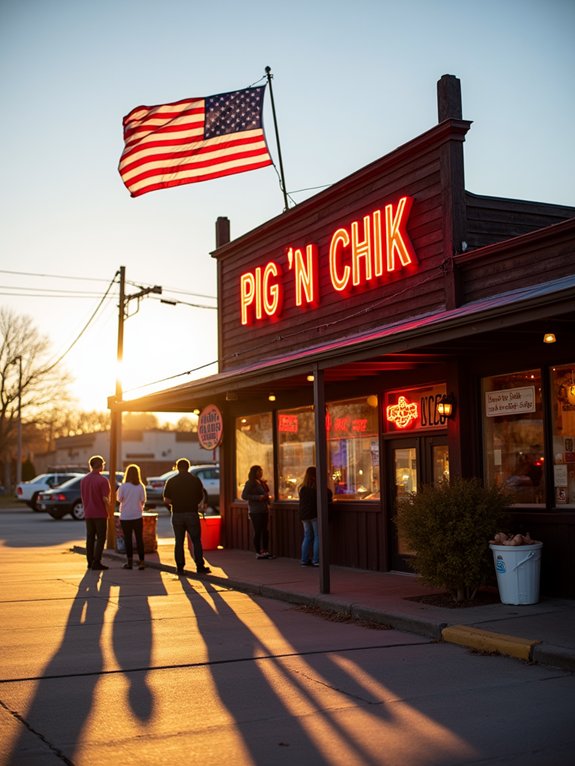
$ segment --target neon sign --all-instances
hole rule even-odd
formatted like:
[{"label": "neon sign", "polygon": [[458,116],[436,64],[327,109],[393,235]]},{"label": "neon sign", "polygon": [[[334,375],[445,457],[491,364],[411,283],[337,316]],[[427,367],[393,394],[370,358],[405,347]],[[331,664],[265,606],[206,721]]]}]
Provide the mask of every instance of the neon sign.
[{"label": "neon sign", "polygon": [[[336,293],[346,293],[353,289],[376,287],[385,276],[417,264],[417,258],[406,228],[407,222],[414,199],[405,195],[399,199],[396,205],[390,203],[347,225],[338,228],[331,236],[328,255],[329,283]],[[304,248],[286,247],[286,266],[273,261],[240,275],[240,304],[241,324],[246,325],[266,319],[278,319],[281,313],[284,292],[289,286],[289,275],[293,277],[293,289],[295,304],[301,308],[316,308],[320,305],[319,248],[314,244],[307,244]]]},{"label": "neon sign", "polygon": [[410,425],[413,421],[417,420],[419,413],[418,405],[413,402],[409,403],[402,394],[399,396],[397,404],[388,406],[386,410],[386,417],[388,421],[394,423],[398,428],[403,429]]},{"label": "neon sign", "polygon": [[299,424],[297,415],[279,414],[278,417],[278,431],[286,433],[297,433],[298,431]]}]

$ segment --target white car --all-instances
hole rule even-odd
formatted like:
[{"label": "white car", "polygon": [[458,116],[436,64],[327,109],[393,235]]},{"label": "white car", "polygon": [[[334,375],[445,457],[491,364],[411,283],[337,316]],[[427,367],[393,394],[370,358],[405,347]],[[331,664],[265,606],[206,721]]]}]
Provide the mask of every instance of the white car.
[{"label": "white car", "polygon": [[25,502],[33,511],[40,511],[37,502],[39,494],[44,491],[51,489],[73,478],[85,475],[79,472],[65,472],[60,473],[47,473],[38,475],[32,480],[19,483],[16,488],[16,498],[21,501]]},{"label": "white car", "polygon": [[[219,464],[207,464],[205,465],[192,465],[189,470],[200,479],[207,494],[208,505],[216,515],[219,511],[220,479]],[[165,484],[169,478],[177,474],[177,470],[171,470],[157,477],[151,477],[146,481],[147,507],[155,507],[164,505],[163,500],[163,493]],[[206,515],[210,515],[210,511],[206,511]]]}]

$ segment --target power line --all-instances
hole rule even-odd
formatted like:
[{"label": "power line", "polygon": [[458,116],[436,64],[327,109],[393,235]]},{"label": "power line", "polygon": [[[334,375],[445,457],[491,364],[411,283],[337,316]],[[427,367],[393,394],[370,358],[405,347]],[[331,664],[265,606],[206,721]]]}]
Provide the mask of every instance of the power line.
[{"label": "power line", "polygon": [[164,383],[170,380],[187,375],[213,365],[218,363],[218,359],[213,361],[202,365],[184,372],[178,373],[170,376],[129,389],[123,392],[128,393],[146,388],[150,386],[156,385],[160,383]]},{"label": "power line", "polygon": [[116,281],[116,273],[108,286],[105,292],[91,316],[78,335],[65,352],[53,363],[46,368],[43,372],[45,373],[49,372],[61,362],[78,342],[94,319],[103,304]]},{"label": "power line", "polygon": [[30,276],[46,278],[53,278],[74,280],[83,281],[91,281],[106,282],[106,280],[101,278],[83,277],[67,275],[62,275],[46,274],[30,272],[23,272],[0,269],[0,273],[16,275],[17,276]]},{"label": "power line", "polygon": [[[25,272],[10,270],[0,269],[0,274],[8,274],[16,276],[35,277],[53,279],[60,279],[76,281],[87,281],[107,283],[107,280],[101,278],[56,274],[47,274],[35,272]],[[171,288],[167,287],[163,289],[168,292],[212,300],[217,300],[216,296],[191,292],[177,288]],[[34,288],[27,286],[21,288],[17,286],[0,286],[0,289],[25,290],[41,290],[45,288]],[[149,288],[151,284],[129,281],[126,283],[136,287],[144,286]],[[99,293],[86,293],[91,296],[99,295]],[[11,295],[8,293],[0,293],[0,295]]]},{"label": "power line", "polygon": [[0,290],[16,290],[19,292],[0,292],[0,295],[12,297],[76,297],[80,298],[97,297],[101,295],[101,291],[95,292],[66,290],[46,288],[23,287],[4,285],[0,285]]}]

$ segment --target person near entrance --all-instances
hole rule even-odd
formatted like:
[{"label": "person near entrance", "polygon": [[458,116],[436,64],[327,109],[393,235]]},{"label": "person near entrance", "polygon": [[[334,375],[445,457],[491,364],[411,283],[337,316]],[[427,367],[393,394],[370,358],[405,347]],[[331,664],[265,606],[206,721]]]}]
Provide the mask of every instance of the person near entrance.
[{"label": "person near entrance", "polygon": [[206,574],[212,572],[205,564],[201,539],[201,527],[198,508],[206,494],[200,479],[189,472],[190,464],[189,459],[181,458],[175,463],[178,473],[167,481],[164,490],[164,501],[171,512],[171,517],[175,540],[174,554],[178,575],[184,574],[185,556],[184,547],[186,532],[189,534],[193,547],[196,569],[199,574]]},{"label": "person near entrance", "polygon": [[[319,543],[317,509],[317,489],[316,466],[309,466],[306,470],[302,484],[299,489],[299,517],[303,525],[304,533],[301,550],[301,565],[319,567]],[[332,501],[333,494],[328,487],[328,504]]]},{"label": "person near entrance", "polygon": [[94,570],[108,570],[107,566],[100,563],[106,539],[109,500],[111,491],[108,479],[101,475],[106,461],[99,455],[94,455],[89,459],[90,472],[81,480],[80,487],[82,501],[84,508],[84,516],[86,528],[86,555],[88,568]]},{"label": "person near entrance", "polygon": [[268,549],[269,543],[269,504],[271,500],[268,484],[263,478],[263,470],[260,465],[255,465],[250,468],[247,481],[244,486],[241,497],[248,502],[248,514],[252,523],[254,535],[253,540],[257,559],[268,559],[273,558]]}]

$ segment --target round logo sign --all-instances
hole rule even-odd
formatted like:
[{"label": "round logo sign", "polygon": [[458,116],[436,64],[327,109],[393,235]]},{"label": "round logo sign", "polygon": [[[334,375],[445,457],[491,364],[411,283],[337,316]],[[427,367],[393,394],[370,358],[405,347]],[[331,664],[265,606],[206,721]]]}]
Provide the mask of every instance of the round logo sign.
[{"label": "round logo sign", "polygon": [[198,421],[198,439],[201,447],[208,450],[212,450],[216,448],[221,444],[223,436],[223,420],[221,411],[216,405],[210,404],[205,407],[200,413]]}]

